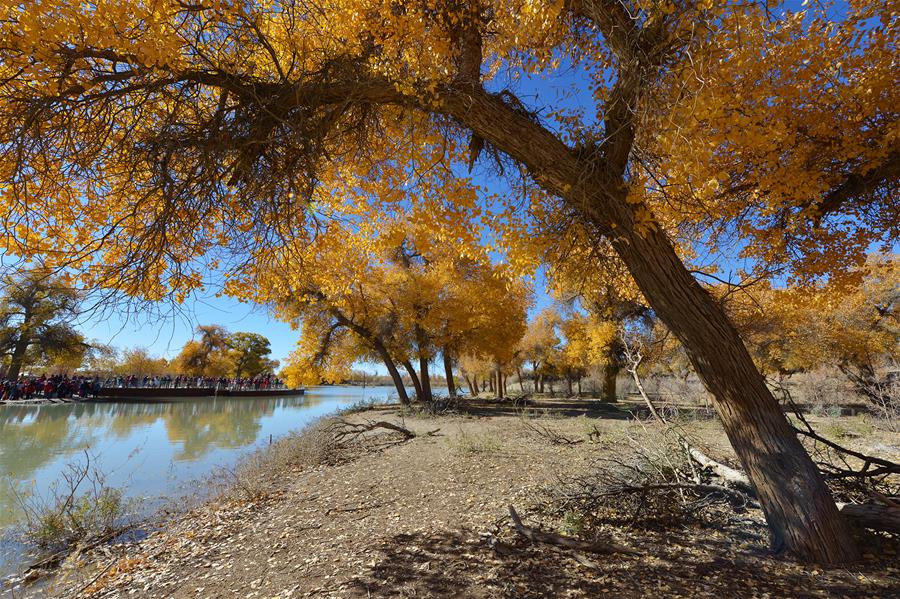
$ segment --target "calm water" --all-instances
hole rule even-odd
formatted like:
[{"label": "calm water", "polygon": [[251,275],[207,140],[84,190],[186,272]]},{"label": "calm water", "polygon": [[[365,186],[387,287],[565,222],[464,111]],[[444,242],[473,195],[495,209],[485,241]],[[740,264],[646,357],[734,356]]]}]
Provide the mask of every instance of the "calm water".
[{"label": "calm water", "polygon": [[168,403],[100,403],[18,406],[0,406],[0,528],[6,529],[5,540],[0,540],[0,579],[21,563],[22,548],[10,540],[8,532],[23,516],[11,488],[45,494],[71,462],[84,462],[86,450],[95,465],[106,475],[108,484],[124,488],[129,497],[142,499],[140,504],[150,509],[190,491],[190,483],[220,468],[233,466],[242,456],[278,437],[304,426],[319,417],[361,400],[384,400],[397,395],[390,387],[322,387],[309,389],[304,396],[271,398],[231,398],[205,399]]}]

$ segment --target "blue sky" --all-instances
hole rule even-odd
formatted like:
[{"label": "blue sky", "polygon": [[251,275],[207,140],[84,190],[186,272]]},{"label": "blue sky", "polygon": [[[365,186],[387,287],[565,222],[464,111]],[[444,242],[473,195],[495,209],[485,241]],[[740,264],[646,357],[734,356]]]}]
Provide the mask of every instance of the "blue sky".
[{"label": "blue sky", "polygon": [[[226,297],[218,297],[212,291],[187,301],[180,307],[178,315],[162,315],[149,312],[126,314],[124,310],[110,310],[84,319],[78,326],[88,338],[121,348],[146,347],[151,353],[171,359],[175,357],[198,325],[219,324],[233,332],[244,331],[262,334],[271,341],[272,358],[283,362],[293,349],[300,334],[288,325],[271,319],[264,308],[248,304]],[[536,77],[522,77],[515,81],[504,79],[493,82],[490,87],[495,89],[510,88],[533,110],[586,108],[585,122],[595,123],[594,107],[585,72],[577,67],[561,69],[552,79]],[[508,190],[505,180],[476,167],[472,175],[475,183],[487,189],[491,193],[502,193]],[[534,281],[535,297],[534,313],[550,304],[552,300],[547,294],[543,272],[539,271]],[[369,371],[386,372],[381,364],[359,365]]]}]

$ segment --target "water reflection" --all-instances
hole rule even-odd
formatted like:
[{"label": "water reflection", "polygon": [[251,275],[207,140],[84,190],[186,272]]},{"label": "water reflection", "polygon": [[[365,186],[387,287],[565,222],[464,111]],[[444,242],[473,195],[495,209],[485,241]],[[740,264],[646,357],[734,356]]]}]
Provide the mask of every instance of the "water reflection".
[{"label": "water reflection", "polygon": [[278,437],[344,405],[362,399],[384,399],[390,395],[390,389],[323,388],[312,390],[305,396],[268,398],[215,398],[165,403],[142,403],[132,402],[49,405],[0,405],[0,528],[15,522],[22,515],[10,490],[12,486],[44,493],[68,463],[81,460],[86,449],[97,458],[111,485],[125,486],[132,495],[146,497],[172,496],[186,482],[203,476],[218,467],[233,465],[244,451],[267,442],[270,435]]}]

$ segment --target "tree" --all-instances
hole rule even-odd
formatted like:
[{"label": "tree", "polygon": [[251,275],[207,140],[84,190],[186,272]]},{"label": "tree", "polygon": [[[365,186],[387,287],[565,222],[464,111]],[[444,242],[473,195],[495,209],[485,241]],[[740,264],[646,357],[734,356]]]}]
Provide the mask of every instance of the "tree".
[{"label": "tree", "polygon": [[[590,368],[598,366],[607,370],[612,352],[610,348],[618,341],[619,333],[616,323],[602,320],[595,316],[573,312],[562,319],[560,327],[565,340],[560,352],[556,357],[558,369],[566,379],[570,396],[573,392],[572,382],[577,381],[580,394],[581,379],[586,376]],[[615,401],[615,381],[613,381],[613,401]]]},{"label": "tree", "polygon": [[238,378],[247,377],[251,378],[272,371],[277,367],[277,363],[268,358],[271,353],[269,340],[265,337],[256,333],[239,332],[228,335],[227,342],[230,358],[233,368],[234,376]]},{"label": "tree", "polygon": [[862,396],[880,405],[884,400],[887,383],[879,374],[879,370],[890,364],[900,343],[900,324],[896,313],[900,290],[900,261],[896,255],[873,254],[859,271],[859,281],[833,281],[814,288],[774,288],[764,283],[733,295],[728,303],[729,311],[745,336],[757,363],[764,372],[783,375],[825,367],[835,367],[843,372]]},{"label": "tree", "polygon": [[543,374],[545,367],[553,352],[560,343],[556,330],[560,322],[561,318],[554,307],[548,307],[539,312],[529,323],[524,335],[519,344],[520,351],[524,359],[531,363],[534,392],[543,392]]},{"label": "tree", "polygon": [[84,371],[95,375],[104,376],[108,376],[114,373],[119,362],[120,362],[119,352],[114,346],[93,341],[83,364]]},{"label": "tree", "polygon": [[[9,4],[1,18],[0,181],[6,226],[5,251],[14,255],[43,253],[75,270],[86,285],[100,285],[150,299],[182,297],[203,285],[203,270],[218,247],[259,259],[274,244],[316,241],[318,215],[374,222],[402,200],[426,190],[437,172],[475,166],[481,156],[512,166],[531,213],[548,208],[582,224],[592,240],[602,237],[622,261],[650,306],[681,344],[714,398],[727,433],[757,491],[777,546],[826,563],[853,559],[857,550],[816,468],[795,437],[729,318],[684,264],[700,238],[714,250],[730,237],[739,236],[747,256],[794,269],[802,276],[822,276],[860,262],[868,246],[896,237],[898,181],[896,47],[899,23],[890,3],[861,1],[832,17],[827,6],[802,12],[772,9],[772,4],[601,0],[403,3],[375,0],[320,6],[315,2],[233,0],[229,2],[76,3],[57,1]],[[582,115],[554,105],[545,118],[502,85],[535,74],[552,77],[573,64],[587,75],[569,89],[592,92]],[[518,201],[496,203],[515,213]],[[464,230],[468,223],[450,223],[452,231]]]},{"label": "tree", "polygon": [[80,364],[87,346],[83,336],[71,326],[79,311],[79,294],[74,290],[63,285],[61,280],[42,270],[33,270],[16,277],[6,277],[3,281],[4,295],[0,301],[0,354],[8,359],[6,378],[16,380],[24,366],[42,364],[48,365],[61,360],[75,368]]},{"label": "tree", "polygon": [[491,262],[483,249],[462,238],[453,244],[441,243],[415,214],[401,213],[394,220],[383,222],[377,230],[352,230],[334,223],[320,230],[316,246],[293,248],[289,258],[255,273],[243,284],[256,290],[257,301],[273,304],[279,316],[303,328],[301,340],[291,359],[292,382],[344,379],[356,360],[382,360],[392,378],[401,401],[408,401],[400,369],[404,369],[420,401],[431,401],[431,378],[429,364],[440,352],[448,380],[452,380],[452,359],[466,353],[490,358],[502,365],[511,359],[513,348],[523,332],[529,290],[506,269]]},{"label": "tree", "polygon": [[218,325],[199,325],[194,333],[199,334],[199,340],[189,340],[174,361],[175,367],[179,373],[194,376],[222,377],[233,370],[232,355],[229,351],[229,335],[226,329]]},{"label": "tree", "polygon": [[140,347],[124,350],[122,355],[122,359],[116,369],[118,374],[125,375],[148,376],[153,376],[166,374],[170,369],[168,361],[165,358],[152,356],[146,348]]}]

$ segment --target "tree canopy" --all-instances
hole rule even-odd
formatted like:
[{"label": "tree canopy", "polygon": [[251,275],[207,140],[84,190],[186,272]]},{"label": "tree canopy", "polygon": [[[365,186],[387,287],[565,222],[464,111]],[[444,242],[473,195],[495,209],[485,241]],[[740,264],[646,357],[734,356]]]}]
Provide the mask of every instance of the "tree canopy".
[{"label": "tree canopy", "polygon": [[0,355],[3,359],[6,378],[16,380],[24,367],[48,366],[58,361],[77,369],[89,347],[82,334],[75,329],[72,324],[80,310],[80,294],[75,290],[64,285],[60,279],[43,270],[34,270],[17,277],[6,277],[2,282],[3,294],[0,298]]},{"label": "tree canopy", "polygon": [[[455,208],[488,203],[516,268],[573,250],[594,268],[628,273],[635,287],[684,347],[696,371],[714,395],[723,424],[760,496],[776,545],[827,563],[852,559],[855,548],[818,473],[794,435],[726,313],[699,283],[685,262],[713,263],[736,252],[763,270],[780,270],[798,281],[841,277],[861,265],[871,247],[897,238],[899,76],[895,58],[900,19],[893,3],[867,1],[791,9],[779,3],[648,0],[503,0],[476,2],[349,2],[223,0],[77,3],[49,0],[38,3],[5,2],[0,17],[0,200],[4,212],[3,252],[27,258],[42,255],[51,267],[64,267],[84,285],[111,288],[148,299],[181,299],[202,286],[209,268],[229,279],[229,293],[255,298],[252,273],[281,268],[286,249],[341,243],[319,233],[334,221],[363,229],[401,208],[414,211],[446,241],[474,235],[468,222],[445,217]],[[516,93],[517,85],[543,78],[555,81],[562,96],[578,97],[575,108],[563,101],[544,106]],[[500,172],[507,186],[495,197],[464,172],[475,167]],[[417,339],[418,353],[428,359],[428,348]]]}]

